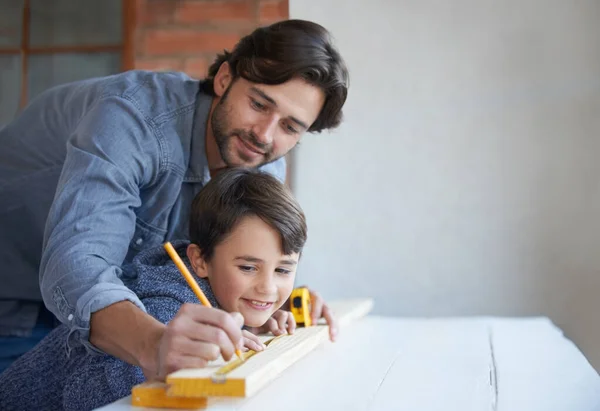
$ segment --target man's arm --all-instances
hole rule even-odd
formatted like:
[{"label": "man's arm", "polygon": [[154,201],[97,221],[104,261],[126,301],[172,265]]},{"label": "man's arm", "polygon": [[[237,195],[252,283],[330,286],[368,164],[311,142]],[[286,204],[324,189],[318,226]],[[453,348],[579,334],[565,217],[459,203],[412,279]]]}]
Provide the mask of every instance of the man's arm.
[{"label": "man's arm", "polygon": [[40,271],[40,282],[43,299],[49,309],[87,345],[90,328],[90,318],[93,317],[92,342],[107,353],[118,356],[133,363],[143,365],[145,351],[149,348],[140,345],[137,341],[147,341],[151,345],[159,333],[160,324],[143,312],[144,307],[135,294],[124,285],[118,276],[135,229],[135,209],[141,205],[139,188],[153,182],[160,172],[159,149],[158,142],[149,126],[135,107],[127,100],[117,97],[108,97],[99,100],[84,116],[68,141],[66,158],[46,225]]},{"label": "man's arm", "polygon": [[122,301],[100,310],[92,314],[91,318],[90,341],[95,347],[128,363],[140,367],[149,379],[159,374],[157,356],[161,339],[165,330],[165,325],[161,323],[128,301]]},{"label": "man's arm", "polygon": [[142,368],[148,378],[163,378],[167,373],[183,367],[201,366],[202,362],[219,354],[228,359],[242,342],[241,327],[243,320],[240,315],[230,315],[220,310],[194,305],[185,305],[167,327],[144,312],[145,308],[135,293],[126,287],[119,278],[121,264],[126,256],[135,228],[135,209],[141,205],[140,189],[159,181],[161,162],[159,143],[152,131],[152,127],[129,101],[118,97],[107,97],[98,102],[83,118],[68,142],[66,158],[46,227],[40,273],[42,295],[47,306],[79,339],[89,349],[102,351]]},{"label": "man's arm", "polygon": [[[127,391],[139,381],[138,368],[128,364],[139,365],[147,380],[163,380],[167,374],[182,368],[196,368],[203,367],[210,361],[217,359],[220,355],[227,360],[233,357],[235,348],[243,343],[241,328],[244,320],[239,313],[227,313],[222,310],[197,304],[185,304],[178,300],[167,296],[157,296],[144,299],[144,303],[147,308],[149,317],[158,325],[157,335],[150,335],[148,345],[137,354],[142,358],[142,365],[132,362],[126,363],[118,360],[108,363],[114,370],[106,369],[106,374],[120,374],[112,390],[116,392],[124,383]],[[146,332],[141,324],[137,337],[134,332],[129,331],[132,346],[147,342],[140,339]],[[127,328],[129,324],[134,324],[135,318],[131,318],[120,321],[122,328]],[[120,341],[110,342],[118,347],[125,346]],[[112,323],[105,326],[117,328]],[[131,304],[132,310],[139,310]],[[123,355],[117,358],[124,360]]]},{"label": "man's arm", "polygon": [[[137,367],[111,356],[99,356],[91,358],[87,357],[86,361],[77,363],[70,376],[65,380],[63,405],[66,410],[94,409],[129,395],[133,386],[147,380],[154,379],[161,376],[150,376]],[[167,296],[156,296],[143,299],[147,312],[161,324],[169,323],[165,334],[169,334],[168,328],[179,327],[191,317],[181,314],[186,313],[198,316],[202,321],[189,329],[199,333],[195,337],[202,334],[202,330],[209,331],[204,333],[204,342],[194,341],[198,347],[204,347],[209,349],[194,351],[193,363],[185,363],[191,367],[203,366],[207,361],[215,359],[219,355],[218,342],[219,329],[210,325],[214,321],[218,323],[225,318],[224,329],[227,329],[227,323],[235,328],[237,333],[241,334],[241,315],[237,319],[233,316],[215,308],[205,307],[199,304],[183,304],[180,300]],[[190,347],[190,342],[184,334],[180,334],[171,353],[171,359],[178,361],[187,356],[185,350]],[[206,343],[210,339],[214,339],[216,343]],[[233,346],[230,354],[233,355]]]}]

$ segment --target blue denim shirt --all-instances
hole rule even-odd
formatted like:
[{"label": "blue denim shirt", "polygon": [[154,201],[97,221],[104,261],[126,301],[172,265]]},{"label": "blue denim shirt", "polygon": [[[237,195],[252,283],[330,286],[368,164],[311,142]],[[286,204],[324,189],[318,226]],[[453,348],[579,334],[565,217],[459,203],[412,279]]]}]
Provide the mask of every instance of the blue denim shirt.
[{"label": "blue denim shirt", "polygon": [[[34,326],[41,298],[60,321],[69,326],[72,337],[88,346],[90,314],[119,301],[128,300],[145,309],[136,295],[123,284],[121,267],[140,251],[174,239],[186,239],[190,205],[194,196],[210,178],[205,151],[205,130],[212,97],[202,90],[200,82],[180,73],[157,73],[141,71],[130,71],[113,76],[91,79],[59,86],[42,93],[11,123],[0,130],[0,262],[0,335],[27,335]],[[283,181],[285,177],[285,159],[280,159],[261,168]]]}]

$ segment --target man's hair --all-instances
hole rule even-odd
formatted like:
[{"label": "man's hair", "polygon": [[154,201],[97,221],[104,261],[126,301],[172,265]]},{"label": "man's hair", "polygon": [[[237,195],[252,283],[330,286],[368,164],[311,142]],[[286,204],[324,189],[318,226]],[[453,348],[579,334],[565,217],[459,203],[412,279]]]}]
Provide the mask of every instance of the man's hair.
[{"label": "man's hair", "polygon": [[307,239],[307,227],[304,213],[296,200],[286,187],[274,177],[256,169],[231,168],[223,171],[213,178],[201,189],[192,202],[189,231],[190,241],[200,247],[203,258],[211,260],[215,247],[223,241],[235,228],[242,218],[249,216],[256,216],[275,229],[280,235],[283,254],[300,253]]},{"label": "man's hair", "polygon": [[204,90],[214,95],[214,78],[223,62],[229,63],[234,80],[241,77],[251,82],[272,85],[282,84],[294,78],[299,78],[321,89],[325,95],[325,102],[317,118],[307,131],[316,132],[337,127],[342,121],[342,109],[347,97],[349,82],[349,75],[346,65],[338,51],[334,46],[329,32],[322,26],[313,22],[298,19],[281,21],[265,27],[258,28],[240,40],[231,52],[225,50],[223,54],[219,54],[214,62],[209,68]]}]

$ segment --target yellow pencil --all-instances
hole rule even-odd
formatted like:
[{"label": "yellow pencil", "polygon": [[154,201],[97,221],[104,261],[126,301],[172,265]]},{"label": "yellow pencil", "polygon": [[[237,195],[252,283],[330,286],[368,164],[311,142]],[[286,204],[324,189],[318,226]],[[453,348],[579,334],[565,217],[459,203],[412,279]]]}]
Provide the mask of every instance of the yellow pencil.
[{"label": "yellow pencil", "polygon": [[[204,306],[211,307],[210,303],[201,289],[177,253],[170,242],[165,242],[164,247],[172,260],[173,260],[178,269],[184,277],[191,288],[195,294]],[[236,349],[235,351],[240,360],[244,361],[243,360],[242,354],[240,349]]]}]

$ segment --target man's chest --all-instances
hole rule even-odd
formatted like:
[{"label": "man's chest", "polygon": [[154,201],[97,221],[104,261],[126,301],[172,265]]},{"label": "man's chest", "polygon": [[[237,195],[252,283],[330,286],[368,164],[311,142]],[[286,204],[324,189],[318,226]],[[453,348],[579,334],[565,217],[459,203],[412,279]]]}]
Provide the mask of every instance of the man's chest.
[{"label": "man's chest", "polygon": [[194,197],[203,185],[199,183],[184,183],[181,179],[174,178],[167,182],[163,183],[161,187],[143,191],[140,195],[142,204],[135,211],[136,216],[134,232],[130,242],[126,262],[131,261],[135,255],[146,249],[161,245],[165,242],[183,239],[188,239],[188,232],[191,204]]}]

